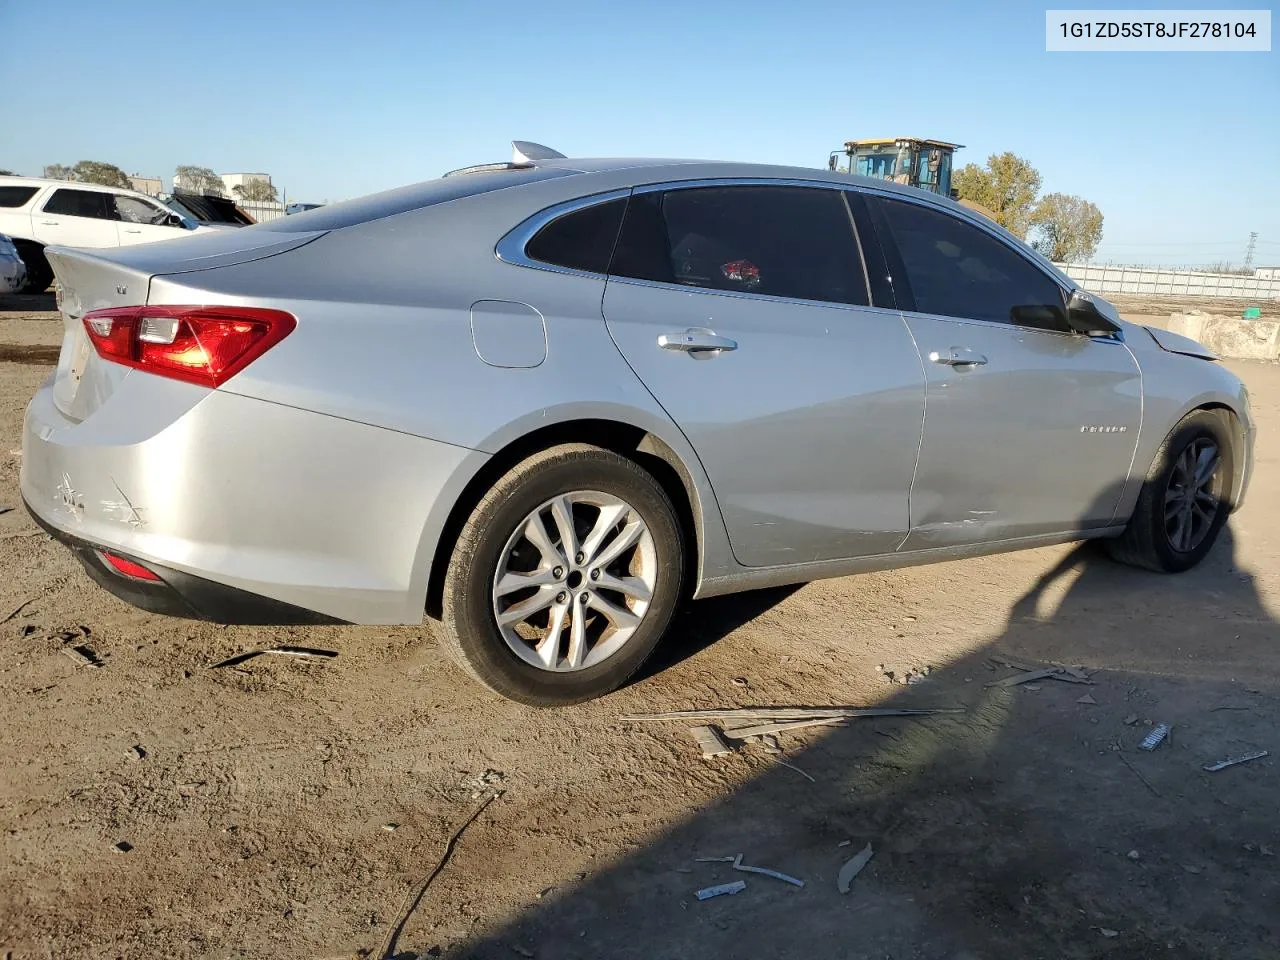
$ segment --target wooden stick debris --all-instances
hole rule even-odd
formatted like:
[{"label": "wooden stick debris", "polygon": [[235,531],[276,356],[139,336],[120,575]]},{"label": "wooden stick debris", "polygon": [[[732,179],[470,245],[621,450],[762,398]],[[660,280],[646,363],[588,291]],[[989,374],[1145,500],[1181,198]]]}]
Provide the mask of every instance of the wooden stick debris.
[{"label": "wooden stick debris", "polygon": [[[421,901],[430,885],[443,869],[451,856],[454,846],[461,835],[501,793],[493,792],[481,801],[447,839],[440,857],[431,871],[416,889],[416,894],[410,904],[410,898],[416,888],[411,888],[405,895],[397,914],[398,920],[391,928],[378,950],[374,955],[378,960],[390,960],[397,941],[411,915]],[[416,852],[416,845],[411,854]]]},{"label": "wooden stick debris", "polygon": [[338,656],[337,651],[291,646],[256,649],[233,656],[212,665],[210,669],[234,666],[260,655],[269,654],[281,655],[304,658],[331,659]]},{"label": "wooden stick debris", "polygon": [[1141,781],[1156,797],[1163,797],[1160,793],[1134,765],[1125,757],[1123,753],[1116,753],[1120,759]]},{"label": "wooden stick debris", "polygon": [[715,721],[738,720],[782,721],[789,720],[827,720],[872,717],[919,716],[964,713],[961,708],[913,709],[837,707],[819,708],[791,707],[758,707],[676,711],[659,713],[626,715],[619,719],[626,721],[672,720],[698,720]]},{"label": "wooden stick debris", "polygon": [[778,733],[818,726],[840,725],[844,718],[825,718],[823,719],[809,719],[758,724],[723,730],[724,734],[730,738],[742,740],[757,736],[773,735]]},{"label": "wooden stick debris", "polygon": [[734,748],[727,742],[719,729],[713,725],[701,725],[690,728],[690,732],[701,749],[703,758],[712,757],[732,752]]},{"label": "wooden stick debris", "polygon": [[24,601],[3,619],[0,623],[5,623],[17,616],[27,606],[39,598],[40,594]]}]

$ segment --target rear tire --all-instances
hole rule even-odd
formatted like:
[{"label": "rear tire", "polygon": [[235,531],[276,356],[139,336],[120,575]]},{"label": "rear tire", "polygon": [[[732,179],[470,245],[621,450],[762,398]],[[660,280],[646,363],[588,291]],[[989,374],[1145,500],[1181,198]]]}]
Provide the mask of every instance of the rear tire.
[{"label": "rear tire", "polygon": [[[457,539],[443,585],[442,606],[443,639],[459,663],[478,681],[506,698],[538,707],[566,705],[599,697],[623,685],[640,669],[667,630],[681,592],[684,575],[684,546],[674,506],[660,484],[638,464],[609,450],[584,444],[563,444],[535,454],[506,473],[475,507]],[[571,517],[574,542],[566,552],[562,520]],[[526,605],[530,616],[510,622]],[[635,541],[611,556],[620,543]],[[516,586],[529,578],[537,585]],[[610,531],[596,539],[597,530]]]},{"label": "rear tire", "polygon": [[[1162,573],[1182,572],[1195,566],[1210,552],[1231,510],[1230,495],[1233,485],[1235,468],[1230,427],[1222,413],[1201,410],[1193,412],[1178,423],[1157,452],[1128,525],[1121,537],[1105,542],[1111,556],[1122,563]],[[1208,477],[1198,481],[1197,473],[1208,470],[1210,450],[1217,461]],[[1199,467],[1188,471],[1188,463]]]},{"label": "rear tire", "polygon": [[27,268],[27,278],[25,284],[20,292],[27,294],[40,294],[47,290],[53,279],[53,272],[40,245],[32,241],[14,239],[13,244]]}]

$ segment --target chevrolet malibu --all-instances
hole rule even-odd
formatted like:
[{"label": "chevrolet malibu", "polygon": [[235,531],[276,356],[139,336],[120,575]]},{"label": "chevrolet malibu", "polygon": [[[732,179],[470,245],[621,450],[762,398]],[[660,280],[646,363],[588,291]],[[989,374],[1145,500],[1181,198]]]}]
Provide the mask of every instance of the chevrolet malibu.
[{"label": "chevrolet malibu", "polygon": [[732,163],[569,159],[540,145],[519,143],[512,162],[465,169],[432,181],[232,231],[104,252],[49,248],[66,326],[59,364],[26,411],[21,490],[34,519],[78,554],[93,580],[146,610],[234,623],[419,623],[427,614],[462,666],[495,692],[532,705],[564,704],[602,695],[632,678],[668,630],[681,599],[1098,537],[1118,560],[1167,573],[1198,564],[1247,490],[1254,429],[1244,386],[1195,341],[1130,323],[1002,229],[943,197],[837,173]]}]

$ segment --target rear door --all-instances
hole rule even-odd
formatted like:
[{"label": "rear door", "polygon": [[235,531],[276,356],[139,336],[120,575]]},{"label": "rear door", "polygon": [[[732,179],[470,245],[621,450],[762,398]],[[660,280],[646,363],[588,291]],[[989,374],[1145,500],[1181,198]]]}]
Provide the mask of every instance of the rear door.
[{"label": "rear door", "polygon": [[737,560],[748,566],[780,565],[893,552],[909,531],[908,492],[917,454],[924,407],[922,366],[904,322],[896,311],[869,307],[867,276],[843,192],[818,185],[715,182],[639,189],[631,196],[611,264],[602,307],[611,335],[630,365],[692,443],[714,488]]},{"label": "rear door", "polygon": [[35,239],[47,245],[60,245],[89,248],[114,247],[118,245],[114,206],[111,194],[101,191],[92,191],[60,186],[46,198],[41,208],[33,213],[32,220]]},{"label": "rear door", "polygon": [[1066,326],[1064,290],[1048,272],[997,234],[928,204],[867,194],[868,207],[886,255],[899,302],[924,361],[928,396],[921,454],[911,496],[912,529],[906,550],[997,541],[1098,527],[1110,523],[1131,465],[1142,417],[1141,377],[1136,361],[1121,339],[1077,335]]},{"label": "rear door", "polygon": [[125,245],[158,241],[182,236],[188,232],[180,225],[173,225],[167,222],[174,214],[155,203],[140,198],[127,195],[112,196],[117,224],[118,243]]}]

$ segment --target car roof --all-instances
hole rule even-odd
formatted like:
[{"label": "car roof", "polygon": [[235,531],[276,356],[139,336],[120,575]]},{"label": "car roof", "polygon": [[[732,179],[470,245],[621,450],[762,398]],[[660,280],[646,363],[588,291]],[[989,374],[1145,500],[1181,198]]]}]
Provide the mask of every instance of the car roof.
[{"label": "car roof", "polygon": [[113,187],[99,184],[43,178],[28,177],[13,175],[0,176],[0,185],[18,185],[39,187],[56,186],[95,192],[105,192],[131,195],[152,200],[157,199],[129,188]]},{"label": "car roof", "polygon": [[535,162],[533,166],[539,169],[551,169],[580,174],[630,174],[619,178],[634,185],[704,179],[741,179],[796,180],[866,187],[940,204],[940,197],[929,192],[883,179],[819,168],[714,160],[651,158],[566,158]]}]

